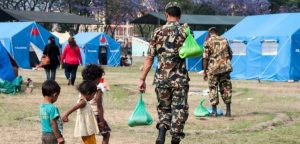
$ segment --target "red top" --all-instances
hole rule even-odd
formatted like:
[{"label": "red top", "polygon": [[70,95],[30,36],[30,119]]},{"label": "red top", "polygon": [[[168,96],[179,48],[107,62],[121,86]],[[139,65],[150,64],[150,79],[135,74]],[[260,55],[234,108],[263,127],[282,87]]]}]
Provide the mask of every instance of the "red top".
[{"label": "red top", "polygon": [[64,62],[68,64],[78,64],[82,63],[82,59],[79,47],[77,46],[75,49],[71,48],[69,44],[67,44],[62,54],[61,58],[61,62]]},{"label": "red top", "polygon": [[104,78],[100,78],[99,83],[104,83]]}]

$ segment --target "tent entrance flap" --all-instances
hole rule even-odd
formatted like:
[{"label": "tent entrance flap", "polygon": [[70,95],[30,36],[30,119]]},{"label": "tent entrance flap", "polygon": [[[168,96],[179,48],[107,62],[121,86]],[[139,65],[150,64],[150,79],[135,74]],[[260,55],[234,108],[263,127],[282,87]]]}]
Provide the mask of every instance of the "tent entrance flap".
[{"label": "tent entrance flap", "polygon": [[106,45],[100,45],[99,48],[98,56],[99,64],[103,65],[107,65],[107,61],[108,53],[107,54],[108,46]]},{"label": "tent entrance flap", "polygon": [[34,67],[38,64],[40,63],[42,55],[43,55],[43,51],[34,44],[31,42],[30,43],[30,67]]}]

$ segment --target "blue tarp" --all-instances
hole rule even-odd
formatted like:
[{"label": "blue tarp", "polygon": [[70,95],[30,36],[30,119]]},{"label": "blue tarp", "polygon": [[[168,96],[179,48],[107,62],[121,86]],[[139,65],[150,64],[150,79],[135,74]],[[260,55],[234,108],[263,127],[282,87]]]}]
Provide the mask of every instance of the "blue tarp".
[{"label": "blue tarp", "polygon": [[[83,33],[80,33],[74,36],[75,39],[77,44],[80,48],[81,53],[84,65],[89,64],[99,64],[99,47],[102,46],[107,46],[107,65],[110,66],[119,66],[120,64],[120,58],[121,54],[120,51],[121,47],[120,44],[113,39],[111,37],[104,33],[92,32],[87,32]],[[67,43],[66,41],[63,45],[63,49]]]},{"label": "blue tarp", "polygon": [[[256,79],[276,81],[300,80],[300,63],[299,65],[300,57],[300,13],[286,13],[284,14],[261,15],[257,16],[248,16],[235,26],[223,35],[223,36],[227,38],[234,53],[234,56],[232,61],[233,71],[230,76],[235,79]],[[243,51],[242,49],[234,46],[236,42],[241,42],[246,46],[245,53],[238,53],[239,50]],[[266,42],[273,42],[273,45],[266,45]],[[271,49],[272,50],[271,54],[264,51]]]},{"label": "blue tarp", "polygon": [[16,76],[14,72],[13,65],[10,58],[9,54],[1,43],[0,44],[0,61],[1,59],[0,64],[0,79],[5,80],[10,82],[14,80],[16,77]]},{"label": "blue tarp", "polygon": [[[191,71],[198,72],[202,70],[202,57],[198,57],[194,58],[186,58],[186,66],[188,67],[186,67],[188,71]],[[204,42],[206,37],[207,37],[208,33],[207,31],[193,31],[194,37],[198,44],[202,46]],[[152,67],[152,68],[156,69],[157,65],[157,58],[155,57]]]},{"label": "blue tarp", "polygon": [[[30,42],[36,46],[36,47],[42,51],[46,45],[48,40],[49,36],[53,36],[52,34],[40,25],[34,22],[8,22],[4,23],[0,23],[0,40],[1,42],[14,59],[20,67],[25,68],[30,68],[30,60],[29,56],[30,48]],[[57,44],[58,44],[58,38],[54,36]]]}]

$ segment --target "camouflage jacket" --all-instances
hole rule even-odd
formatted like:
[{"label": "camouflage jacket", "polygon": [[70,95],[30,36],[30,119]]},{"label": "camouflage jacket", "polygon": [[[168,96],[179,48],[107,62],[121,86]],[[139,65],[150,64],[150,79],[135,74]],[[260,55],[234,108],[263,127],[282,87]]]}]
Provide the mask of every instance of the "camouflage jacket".
[{"label": "camouflage jacket", "polygon": [[148,55],[153,57],[157,56],[158,60],[158,64],[154,79],[154,83],[158,87],[184,87],[188,85],[189,78],[187,69],[186,68],[185,59],[181,59],[179,56],[179,49],[183,44],[187,36],[183,27],[180,26],[178,22],[167,22],[164,26],[160,27],[155,30],[151,39],[150,44],[148,51]]},{"label": "camouflage jacket", "polygon": [[231,72],[232,70],[231,61],[230,59],[231,51],[228,44],[227,40],[225,38],[215,35],[214,35],[209,38],[209,39],[205,41],[204,46],[205,49],[203,55],[203,59],[207,59],[208,61],[208,67],[207,65],[208,74],[213,75],[214,75],[227,72]]}]

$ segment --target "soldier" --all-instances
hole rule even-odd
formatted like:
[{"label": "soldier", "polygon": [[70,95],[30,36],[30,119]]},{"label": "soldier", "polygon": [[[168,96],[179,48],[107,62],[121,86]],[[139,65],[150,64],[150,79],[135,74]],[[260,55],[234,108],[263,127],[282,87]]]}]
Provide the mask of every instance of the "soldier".
[{"label": "soldier", "polygon": [[178,6],[176,2],[171,2],[166,5],[165,10],[165,14],[167,22],[166,24],[156,29],[153,34],[150,43],[147,56],[145,60],[142,75],[141,75],[139,88],[141,92],[145,92],[146,86],[145,79],[152,65],[154,57],[157,56],[158,58],[158,64],[153,83],[156,86],[155,91],[157,96],[158,102],[157,109],[158,113],[159,121],[156,126],[159,131],[158,137],[155,144],[163,144],[165,140],[165,135],[167,130],[170,130],[172,137],[171,144],[180,144],[180,139],[185,137],[183,130],[184,125],[188,117],[188,107],[187,99],[189,87],[189,79],[188,72],[186,68],[185,59],[181,59],[179,56],[179,49],[183,44],[187,36],[185,31],[183,27],[179,25],[179,22],[181,14],[181,10]]},{"label": "soldier", "polygon": [[232,85],[230,79],[230,72],[232,71],[231,60],[232,56],[232,52],[230,48],[226,39],[222,37],[219,36],[215,27],[213,27],[208,30],[209,34],[209,38],[205,41],[204,45],[205,51],[204,49],[203,60],[204,80],[207,81],[208,79],[209,88],[209,92],[210,102],[212,106],[212,112],[211,116],[217,117],[217,106],[219,102],[218,92],[218,88],[219,88],[221,95],[221,96],[223,100],[226,105],[226,112],[225,116],[230,117],[231,115],[231,109],[230,107],[231,103],[232,89]]}]

